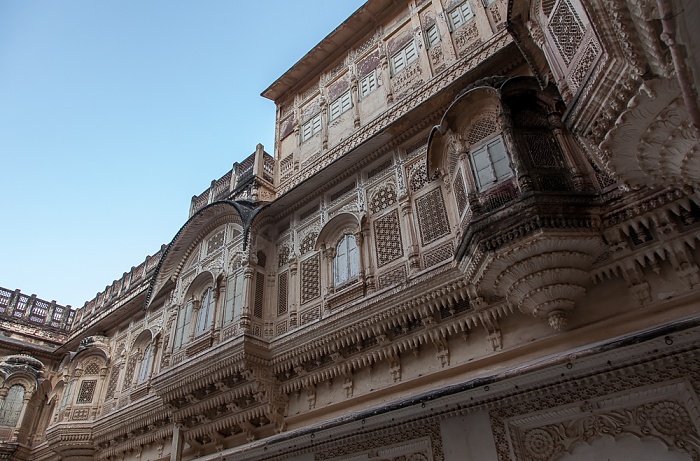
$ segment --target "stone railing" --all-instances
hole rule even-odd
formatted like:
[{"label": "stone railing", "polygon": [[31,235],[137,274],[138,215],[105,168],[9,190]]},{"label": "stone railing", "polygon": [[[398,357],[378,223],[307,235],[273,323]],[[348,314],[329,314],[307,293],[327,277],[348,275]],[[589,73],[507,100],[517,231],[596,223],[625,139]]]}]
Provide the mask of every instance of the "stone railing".
[{"label": "stone railing", "polygon": [[224,174],[221,178],[212,181],[210,187],[198,195],[192,197],[190,209],[190,216],[194,215],[197,211],[209,204],[219,200],[231,199],[236,196],[239,191],[248,186],[257,178],[263,179],[274,188],[275,180],[275,158],[266,152],[261,144],[257,144],[256,151],[240,162],[234,163],[233,168]]},{"label": "stone railing", "polygon": [[83,307],[75,311],[75,316],[72,331],[78,330],[110,310],[122,300],[127,298],[132,295],[135,290],[149,280],[156,268],[166,247],[162,245],[160,250],[151,256],[147,256],[145,260],[137,266],[131,268],[130,272],[125,272],[121,278],[116,280],[103,291],[98,293],[93,299],[86,302]]},{"label": "stone railing", "polygon": [[67,333],[69,332],[73,323],[75,312],[70,306],[62,306],[53,301],[48,301],[38,298],[35,294],[30,295],[24,294],[18,289],[13,291],[0,286],[0,318],[7,320],[14,323],[24,323],[40,327],[49,330]]}]

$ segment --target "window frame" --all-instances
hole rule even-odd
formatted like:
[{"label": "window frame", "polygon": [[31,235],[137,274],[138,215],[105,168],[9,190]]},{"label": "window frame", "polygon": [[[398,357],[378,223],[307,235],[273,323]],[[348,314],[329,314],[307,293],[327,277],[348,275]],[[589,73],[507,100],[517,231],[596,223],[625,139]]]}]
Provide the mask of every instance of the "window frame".
[{"label": "window frame", "polygon": [[351,90],[348,90],[341,95],[332,102],[329,107],[329,117],[330,121],[337,120],[343,114],[348,111],[353,107],[353,103],[352,99]]},{"label": "window frame", "polygon": [[180,308],[176,322],[176,327],[174,337],[173,350],[181,350],[189,341],[189,334],[193,305],[194,301],[191,299],[186,302],[186,304]]},{"label": "window frame", "polygon": [[[307,121],[302,125],[301,132],[301,139],[302,143],[307,141],[313,138],[315,134],[321,132],[322,127],[321,112],[314,115]],[[308,134],[306,133],[308,128]]]},{"label": "window frame", "polygon": [[244,289],[244,274],[243,270],[237,270],[228,276],[225,298],[223,325],[228,325],[234,321],[242,308]]},{"label": "window frame", "polygon": [[[363,77],[360,80],[358,88],[359,98],[363,99],[373,92],[378,88],[378,84],[377,75],[376,69],[375,68]],[[367,88],[366,92],[364,89],[365,85]]]},{"label": "window frame", "polygon": [[[0,426],[5,427],[16,427],[24,405],[24,397],[26,396],[27,390],[22,384],[16,383],[9,387],[8,392],[0,407]],[[12,406],[8,408],[8,402],[12,403]],[[17,392],[13,392],[12,389],[17,389]],[[14,400],[9,400],[11,396]]]},{"label": "window frame", "polygon": [[[392,77],[400,73],[406,69],[414,62],[418,60],[418,51],[415,39],[412,39],[398,51],[391,56],[390,60]],[[397,69],[397,68],[400,63],[401,67]],[[410,50],[413,54],[408,54]]]},{"label": "window frame", "polygon": [[[438,45],[441,41],[441,35],[436,22],[425,30],[425,41],[427,49],[431,49]],[[435,31],[435,40],[431,40],[431,31]]]},{"label": "window frame", "polygon": [[[346,232],[338,241],[335,248],[335,255],[333,259],[333,276],[334,288],[339,288],[351,283],[359,278],[360,266],[360,260],[359,249],[355,235]],[[343,269],[344,278],[340,279],[341,269]],[[352,240],[352,246],[349,245]]]},{"label": "window frame", "polygon": [[139,365],[139,370],[137,376],[136,384],[138,385],[147,382],[149,378],[151,373],[151,369],[153,362],[154,354],[154,346],[152,341],[149,342],[144,351],[141,361]]},{"label": "window frame", "polygon": [[[449,26],[453,32],[455,31],[469,22],[475,17],[474,9],[472,7],[469,1],[470,0],[466,0],[453,8],[446,14]],[[455,18],[453,15],[456,13],[458,15],[459,23],[455,23]],[[465,6],[468,11],[468,13],[465,13]]]},{"label": "window frame", "polygon": [[[474,177],[478,191],[483,192],[509,179],[514,176],[511,160],[502,135],[500,133],[481,142],[475,147],[470,149],[469,155],[472,173]],[[488,160],[488,166],[478,169],[476,156],[485,152]],[[499,173],[496,168],[497,163],[506,161],[507,171],[503,174]],[[494,161],[493,151],[489,146],[500,146],[502,149],[502,156],[497,151],[498,158]],[[486,170],[487,167],[492,179],[486,183],[480,173]]]},{"label": "window frame", "polygon": [[214,291],[213,287],[207,287],[202,294],[199,308],[197,312],[197,316],[195,324],[194,336],[197,337],[209,331],[209,324],[211,319],[214,314],[215,301],[214,296]]}]

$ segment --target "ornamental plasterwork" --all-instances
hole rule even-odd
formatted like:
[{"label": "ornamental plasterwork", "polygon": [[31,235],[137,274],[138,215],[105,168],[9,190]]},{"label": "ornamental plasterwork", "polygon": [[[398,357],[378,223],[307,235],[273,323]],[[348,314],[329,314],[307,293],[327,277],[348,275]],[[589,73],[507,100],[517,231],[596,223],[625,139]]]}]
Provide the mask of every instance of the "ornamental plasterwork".
[{"label": "ornamental plasterwork", "polygon": [[700,459],[700,408],[697,397],[691,385],[686,380],[655,386],[648,386],[634,391],[611,395],[520,416],[507,420],[507,429],[515,459],[533,461],[550,460],[564,453],[571,453],[577,445],[590,442],[599,437],[608,435],[616,438],[626,435],[632,435],[641,439],[652,438],[659,440],[670,450],[686,453],[693,459]]},{"label": "ornamental plasterwork", "polygon": [[476,290],[482,296],[495,296],[505,298],[511,306],[516,307],[523,313],[547,320],[554,329],[559,330],[566,328],[566,316],[574,309],[576,301],[584,295],[589,276],[589,270],[595,260],[604,250],[604,244],[598,235],[574,235],[554,236],[541,236],[521,241],[510,247],[489,255],[483,255],[478,251],[466,258],[462,264],[463,270],[473,282]]},{"label": "ornamental plasterwork", "polygon": [[356,200],[350,200],[340,206],[333,208],[329,210],[328,215],[329,219],[339,214],[344,212],[355,213],[359,212]]},{"label": "ornamental plasterwork", "polygon": [[700,183],[700,163],[699,140],[695,138],[676,78],[672,79],[655,79],[642,84],[600,146],[604,153],[615,151],[615,155],[605,154],[608,165],[628,183],[633,186],[648,185],[691,185]]}]

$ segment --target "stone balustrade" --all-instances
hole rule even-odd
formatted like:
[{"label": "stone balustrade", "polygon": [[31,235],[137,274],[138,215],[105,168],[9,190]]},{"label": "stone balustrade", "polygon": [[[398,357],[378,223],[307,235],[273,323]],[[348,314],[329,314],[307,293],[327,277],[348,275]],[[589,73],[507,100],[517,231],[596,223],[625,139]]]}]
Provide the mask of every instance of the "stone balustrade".
[{"label": "stone balustrade", "polygon": [[19,289],[11,290],[6,288],[0,287],[0,318],[15,323],[22,323],[40,327],[57,332],[68,333],[71,329],[76,311],[68,305],[64,306],[57,304],[55,300],[49,301],[38,298],[35,294],[29,295],[22,293]]}]

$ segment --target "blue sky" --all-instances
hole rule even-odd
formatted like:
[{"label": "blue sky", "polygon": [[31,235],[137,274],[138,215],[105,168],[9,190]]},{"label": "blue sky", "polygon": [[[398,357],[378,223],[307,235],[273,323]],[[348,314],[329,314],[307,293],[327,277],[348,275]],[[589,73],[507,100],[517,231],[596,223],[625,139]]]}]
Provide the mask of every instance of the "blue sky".
[{"label": "blue sky", "polygon": [[259,94],[362,4],[363,0],[296,1],[200,1],[162,0],[76,1],[0,0],[0,211],[0,286],[78,307],[169,241],[187,218],[191,198],[253,151],[259,142],[272,154],[275,106]]}]

